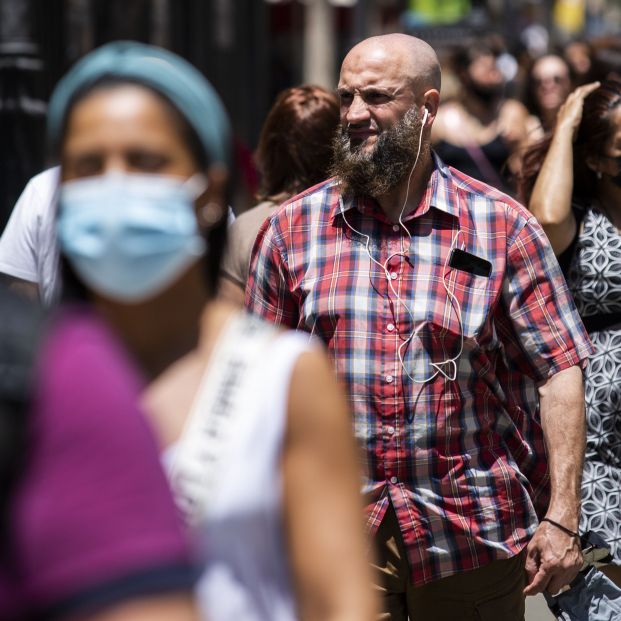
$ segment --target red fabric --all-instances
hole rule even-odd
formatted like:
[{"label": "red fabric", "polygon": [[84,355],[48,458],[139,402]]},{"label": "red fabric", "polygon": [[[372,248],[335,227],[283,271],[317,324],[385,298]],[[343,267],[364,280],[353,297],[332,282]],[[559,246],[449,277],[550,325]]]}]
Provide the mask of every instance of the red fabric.
[{"label": "red fabric", "polygon": [[[365,451],[368,527],[377,529],[390,500],[396,509],[416,585],[514,555],[525,546],[537,525],[536,510],[545,510],[548,497],[548,477],[542,432],[539,419],[537,386],[559,370],[584,362],[592,349],[549,243],[532,215],[509,197],[436,161],[436,167],[420,205],[404,220],[412,239],[398,226],[388,222],[375,201],[342,197],[333,179],[294,197],[263,225],[255,245],[246,295],[247,308],[268,320],[314,333],[325,341],[349,393],[356,434]],[[492,264],[489,278],[449,266],[450,255],[456,247]]]}]

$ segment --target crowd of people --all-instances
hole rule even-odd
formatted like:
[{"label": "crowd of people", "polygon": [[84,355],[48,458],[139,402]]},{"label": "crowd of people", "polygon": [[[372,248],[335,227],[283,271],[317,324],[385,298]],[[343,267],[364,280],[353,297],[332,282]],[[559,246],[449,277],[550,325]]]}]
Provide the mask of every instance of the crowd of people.
[{"label": "crowd of people", "polygon": [[[359,41],[344,58],[335,92],[309,84],[290,88],[278,95],[264,123],[255,157],[261,180],[256,207],[231,219],[231,126],[218,94],[197,69],[171,52],[135,42],[112,42],[86,55],[58,82],[48,108],[51,168],[30,180],[0,240],[0,619],[291,621],[523,620],[526,596],[545,593],[550,597],[574,584],[584,567],[580,533],[597,532],[611,553],[602,578],[621,588],[621,67],[599,65],[591,48],[565,50],[534,58],[525,76],[522,102],[510,90],[497,39],[458,50],[444,67],[430,44],[402,33]],[[442,95],[443,76],[453,74],[459,94]]]}]

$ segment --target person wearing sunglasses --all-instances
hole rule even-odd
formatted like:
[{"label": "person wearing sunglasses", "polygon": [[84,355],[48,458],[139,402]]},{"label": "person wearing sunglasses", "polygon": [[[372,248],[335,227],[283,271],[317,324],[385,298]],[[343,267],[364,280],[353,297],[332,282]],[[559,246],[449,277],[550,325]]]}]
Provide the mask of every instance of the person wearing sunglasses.
[{"label": "person wearing sunglasses", "polygon": [[533,63],[529,72],[526,92],[525,103],[531,115],[528,124],[528,144],[532,145],[543,138],[545,133],[553,130],[560,107],[564,102],[571,91],[572,85],[569,65],[562,57],[552,54],[547,54],[536,59]]}]

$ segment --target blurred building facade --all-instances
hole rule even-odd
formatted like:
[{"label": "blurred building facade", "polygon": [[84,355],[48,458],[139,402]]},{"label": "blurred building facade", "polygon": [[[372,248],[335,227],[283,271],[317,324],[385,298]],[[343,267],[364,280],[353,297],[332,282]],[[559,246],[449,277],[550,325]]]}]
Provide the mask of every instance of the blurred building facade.
[{"label": "blurred building facade", "polygon": [[411,31],[438,46],[471,39],[492,28],[512,42],[529,26],[553,33],[555,18],[570,37],[589,28],[594,31],[615,25],[614,5],[604,0],[0,0],[0,203],[0,230],[4,225],[11,208],[28,178],[45,166],[44,122],[46,102],[55,83],[73,62],[94,47],[114,39],[131,39],[159,44],[181,54],[203,71],[220,93],[232,117],[240,158],[248,162],[263,119],[277,91],[290,85],[305,82],[334,86],[341,58],[351,45],[365,36],[391,31]]}]

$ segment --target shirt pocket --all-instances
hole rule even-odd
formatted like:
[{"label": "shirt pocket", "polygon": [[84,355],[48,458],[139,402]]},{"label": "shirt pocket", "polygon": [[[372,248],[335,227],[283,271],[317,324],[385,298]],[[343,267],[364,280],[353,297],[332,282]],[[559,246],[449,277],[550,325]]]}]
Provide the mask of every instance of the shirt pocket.
[{"label": "shirt pocket", "polygon": [[492,286],[492,278],[478,275],[456,268],[449,268],[445,273],[443,284],[440,288],[440,296],[444,298],[444,304],[435,304],[428,315],[428,323],[434,348],[440,348],[445,357],[456,356],[459,352],[463,336],[464,341],[475,341],[491,316]]}]

